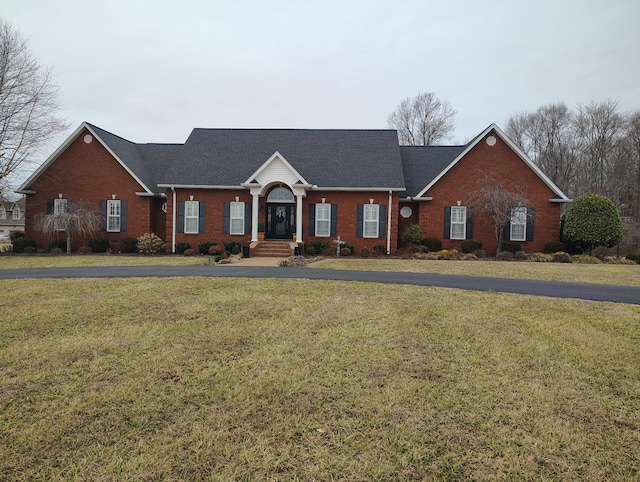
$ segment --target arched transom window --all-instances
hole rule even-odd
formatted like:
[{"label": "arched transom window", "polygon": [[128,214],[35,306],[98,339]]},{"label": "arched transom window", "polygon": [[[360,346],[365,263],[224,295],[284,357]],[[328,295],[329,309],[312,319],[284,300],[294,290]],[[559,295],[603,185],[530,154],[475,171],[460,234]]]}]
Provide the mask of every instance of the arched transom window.
[{"label": "arched transom window", "polygon": [[277,187],[270,192],[267,199],[267,202],[294,202],[294,198],[293,194],[289,189],[282,187]]}]

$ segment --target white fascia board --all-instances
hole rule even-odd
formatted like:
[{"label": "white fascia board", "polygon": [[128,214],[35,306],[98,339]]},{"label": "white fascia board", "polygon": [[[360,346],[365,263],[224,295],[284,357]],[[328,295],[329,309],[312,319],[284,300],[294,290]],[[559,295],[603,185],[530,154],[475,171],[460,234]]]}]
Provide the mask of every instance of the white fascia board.
[{"label": "white fascia board", "polygon": [[234,190],[241,189],[244,187],[241,185],[201,185],[179,184],[158,184],[158,187],[166,188],[185,189],[215,189]]},{"label": "white fascia board", "polygon": [[152,194],[152,192],[128,167],[104,142],[95,132],[87,122],[83,122],[54,152],[16,191],[17,193],[30,194],[36,193],[32,190],[25,189],[38,178],[69,146],[72,143],[78,138],[83,130],[87,129],[122,167],[134,178],[146,192]]},{"label": "white fascia board", "polygon": [[405,188],[401,188],[367,187],[329,187],[313,186],[313,191],[332,191],[355,192],[369,192],[373,191],[380,192],[387,192],[391,191],[396,192],[401,192],[406,190]]},{"label": "white fascia board", "polygon": [[77,139],[84,128],[89,128],[85,121],[54,151],[54,153],[49,156],[19,188],[14,192],[26,194],[35,194],[35,191],[26,188],[37,179],[59,156],[63,152],[68,148],[71,143]]},{"label": "white fascia board", "polygon": [[514,144],[498,126],[494,123],[489,126],[459,155],[435,178],[415,197],[421,197],[453,167],[491,131],[495,130],[496,134],[518,155],[551,190],[557,195],[564,200],[568,200],[567,196],[537,167],[519,147]]},{"label": "white fascia board", "polygon": [[550,201],[548,202],[555,203],[569,203],[573,202],[573,199],[565,198],[561,199],[553,198],[548,200]]},{"label": "white fascia board", "polygon": [[301,183],[306,185],[310,185],[290,163],[278,152],[280,151],[275,151],[250,177],[242,184],[247,184],[258,177],[262,171],[266,169],[276,158],[280,159],[291,172],[298,178]]},{"label": "white fascia board", "polygon": [[86,127],[100,143],[112,156],[131,176],[147,193],[154,194],[129,168],[107,145],[93,130],[86,122],[83,123]]}]

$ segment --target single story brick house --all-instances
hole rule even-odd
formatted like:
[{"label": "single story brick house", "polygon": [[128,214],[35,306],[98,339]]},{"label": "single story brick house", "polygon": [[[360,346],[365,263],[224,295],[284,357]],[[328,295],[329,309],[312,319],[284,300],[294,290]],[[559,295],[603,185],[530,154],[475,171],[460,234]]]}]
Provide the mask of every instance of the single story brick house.
[{"label": "single story brick house", "polygon": [[[507,236],[522,243],[523,250],[530,252],[542,251],[546,242],[559,240],[561,205],[571,201],[494,123],[464,146],[401,147],[395,130],[216,129],[194,129],[184,144],[141,144],[126,140],[85,121],[16,191],[26,195],[26,235],[36,240],[39,247],[46,247],[47,238],[34,230],[37,215],[59,212],[71,201],[91,202],[103,217],[103,232],[95,236],[108,238],[116,251],[121,239],[154,232],[166,241],[168,253],[179,243],[225,242],[234,240],[258,249],[262,232],[266,240],[288,242],[290,247],[304,246],[315,240],[334,242],[338,237],[358,250],[382,249],[391,254],[401,245],[400,235],[411,223],[420,224],[426,236],[442,239],[444,248],[457,248],[464,239],[478,239],[489,254],[498,248],[492,225],[478,213],[474,213],[473,195],[482,176],[491,175],[528,199],[533,217],[515,213]],[[87,241],[74,239],[74,251]]]}]

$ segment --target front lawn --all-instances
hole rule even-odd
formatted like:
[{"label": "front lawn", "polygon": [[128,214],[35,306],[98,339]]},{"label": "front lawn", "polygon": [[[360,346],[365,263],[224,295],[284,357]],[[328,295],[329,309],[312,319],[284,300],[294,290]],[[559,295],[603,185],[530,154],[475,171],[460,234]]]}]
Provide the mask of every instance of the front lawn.
[{"label": "front lawn", "polygon": [[449,480],[637,480],[640,475],[640,306],[437,288],[324,281],[181,278],[161,279],[0,280],[0,478],[11,480]]}]

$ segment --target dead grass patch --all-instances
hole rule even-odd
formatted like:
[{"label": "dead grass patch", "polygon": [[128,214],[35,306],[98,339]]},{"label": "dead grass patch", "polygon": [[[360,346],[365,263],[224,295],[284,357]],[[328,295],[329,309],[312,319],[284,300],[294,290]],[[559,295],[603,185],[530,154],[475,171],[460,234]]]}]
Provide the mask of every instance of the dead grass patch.
[{"label": "dead grass patch", "polygon": [[253,480],[530,479],[630,480],[638,478],[640,430],[640,306],[419,287],[321,281],[181,278],[167,279],[0,281],[0,473],[12,479]]}]

